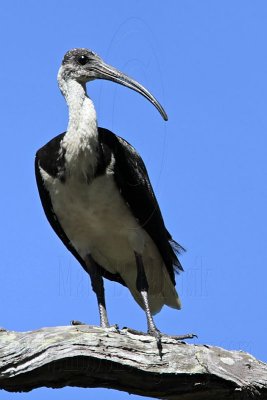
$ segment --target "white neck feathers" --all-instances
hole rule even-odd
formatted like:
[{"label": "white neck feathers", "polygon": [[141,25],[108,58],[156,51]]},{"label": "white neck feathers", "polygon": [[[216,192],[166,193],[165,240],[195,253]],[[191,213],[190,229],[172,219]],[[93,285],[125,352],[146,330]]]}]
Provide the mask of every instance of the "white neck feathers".
[{"label": "white neck feathers", "polygon": [[69,119],[67,131],[61,144],[62,149],[65,153],[66,169],[69,169],[72,174],[81,174],[87,176],[91,168],[91,173],[93,173],[96,166],[97,160],[98,134],[96,112],[92,100],[87,96],[85,84],[80,83],[73,79],[64,79],[60,68],[58,76],[58,81],[60,89],[67,102],[69,109]]}]

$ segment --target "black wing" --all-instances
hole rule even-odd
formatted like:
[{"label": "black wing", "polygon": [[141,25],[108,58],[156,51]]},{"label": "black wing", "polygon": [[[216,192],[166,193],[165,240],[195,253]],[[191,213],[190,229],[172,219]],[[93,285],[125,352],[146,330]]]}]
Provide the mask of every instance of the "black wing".
[{"label": "black wing", "polygon": [[106,129],[102,128],[98,128],[99,136],[99,140],[102,146],[102,152],[107,160],[109,154],[113,153],[115,158],[114,173],[114,177],[121,194],[130,208],[135,217],[150,236],[156,245],[164,261],[171,279],[175,285],[175,280],[174,271],[183,270],[176,254],[184,250],[179,244],[174,241],[165,226],[161,212],[150,182],[146,168],[142,159],[133,147],[125,140]]},{"label": "black wing", "polygon": [[[37,151],[35,159],[35,172],[38,189],[42,205],[46,216],[52,228],[67,248],[79,262],[86,272],[86,266],[83,260],[73,246],[62,228],[54,211],[49,193],[44,184],[40,171],[40,167],[44,169],[48,174],[54,177],[58,177],[64,182],[64,154],[59,154],[60,143],[65,133],[59,135],[47,143],[47,144]],[[111,274],[99,265],[98,266],[102,276],[110,280],[116,281],[126,286],[125,283],[119,274]]]}]

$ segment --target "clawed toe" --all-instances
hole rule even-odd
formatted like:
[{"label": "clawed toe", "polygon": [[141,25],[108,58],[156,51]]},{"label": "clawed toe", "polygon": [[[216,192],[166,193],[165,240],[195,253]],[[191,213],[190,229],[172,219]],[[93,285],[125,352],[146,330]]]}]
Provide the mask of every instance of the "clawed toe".
[{"label": "clawed toe", "polygon": [[181,340],[190,339],[197,338],[199,337],[195,334],[187,334],[183,335],[163,335],[177,340]]},{"label": "clawed toe", "polygon": [[70,325],[76,326],[77,325],[87,325],[87,324],[82,322],[78,320],[71,320],[70,323]]},{"label": "clawed toe", "polygon": [[150,328],[148,331],[148,332],[150,335],[155,337],[157,342],[157,346],[159,353],[160,358],[162,359],[162,343],[161,339],[162,335],[160,331],[156,328]]},{"label": "clawed toe", "polygon": [[[102,328],[108,331],[114,332],[118,332],[120,331],[119,328],[118,324],[113,324],[115,325],[99,326]],[[85,323],[78,320],[71,320],[70,323],[72,326],[87,325],[89,325]]]},{"label": "clawed toe", "polygon": [[167,338],[176,339],[174,340],[181,341],[187,339],[191,339],[199,337],[195,334],[176,335],[171,335],[163,334],[156,328],[154,329],[149,329],[147,333],[156,338],[157,344],[157,346],[159,353],[160,358],[162,359],[163,354],[162,351],[162,339]]}]

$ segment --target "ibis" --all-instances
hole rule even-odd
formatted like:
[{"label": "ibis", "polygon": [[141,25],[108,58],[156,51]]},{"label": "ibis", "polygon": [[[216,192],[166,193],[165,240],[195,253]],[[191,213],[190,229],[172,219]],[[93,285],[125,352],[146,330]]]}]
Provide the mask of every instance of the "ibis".
[{"label": "ibis", "polygon": [[115,281],[127,287],[138,304],[145,311],[149,333],[159,339],[161,334],[154,322],[153,315],[159,312],[164,305],[177,309],[181,309],[181,303],[175,288],[175,273],[183,270],[177,256],[183,249],[171,236],[166,227],[144,163],[137,151],[123,138],[104,128],[98,127],[96,113],[93,102],[87,93],[86,83],[96,79],[109,80],[125,86],[141,94],[153,104],[166,121],[167,116],[163,108],[151,93],[136,81],[103,61],[95,52],[84,48],[76,48],[66,52],[58,73],[58,84],[70,110],[67,131],[55,137],[37,151],[35,164],[36,178],[40,197],[46,217],[57,235],[90,276],[92,288],[96,295],[100,318],[100,325],[104,328],[110,327],[106,308],[103,278]]}]

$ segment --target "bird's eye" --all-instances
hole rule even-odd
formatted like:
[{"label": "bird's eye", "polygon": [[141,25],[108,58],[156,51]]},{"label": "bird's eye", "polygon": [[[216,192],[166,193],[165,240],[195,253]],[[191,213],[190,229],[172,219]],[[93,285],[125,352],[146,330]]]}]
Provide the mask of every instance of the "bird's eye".
[{"label": "bird's eye", "polygon": [[85,55],[81,55],[77,60],[80,65],[85,65],[89,60],[87,56]]}]

